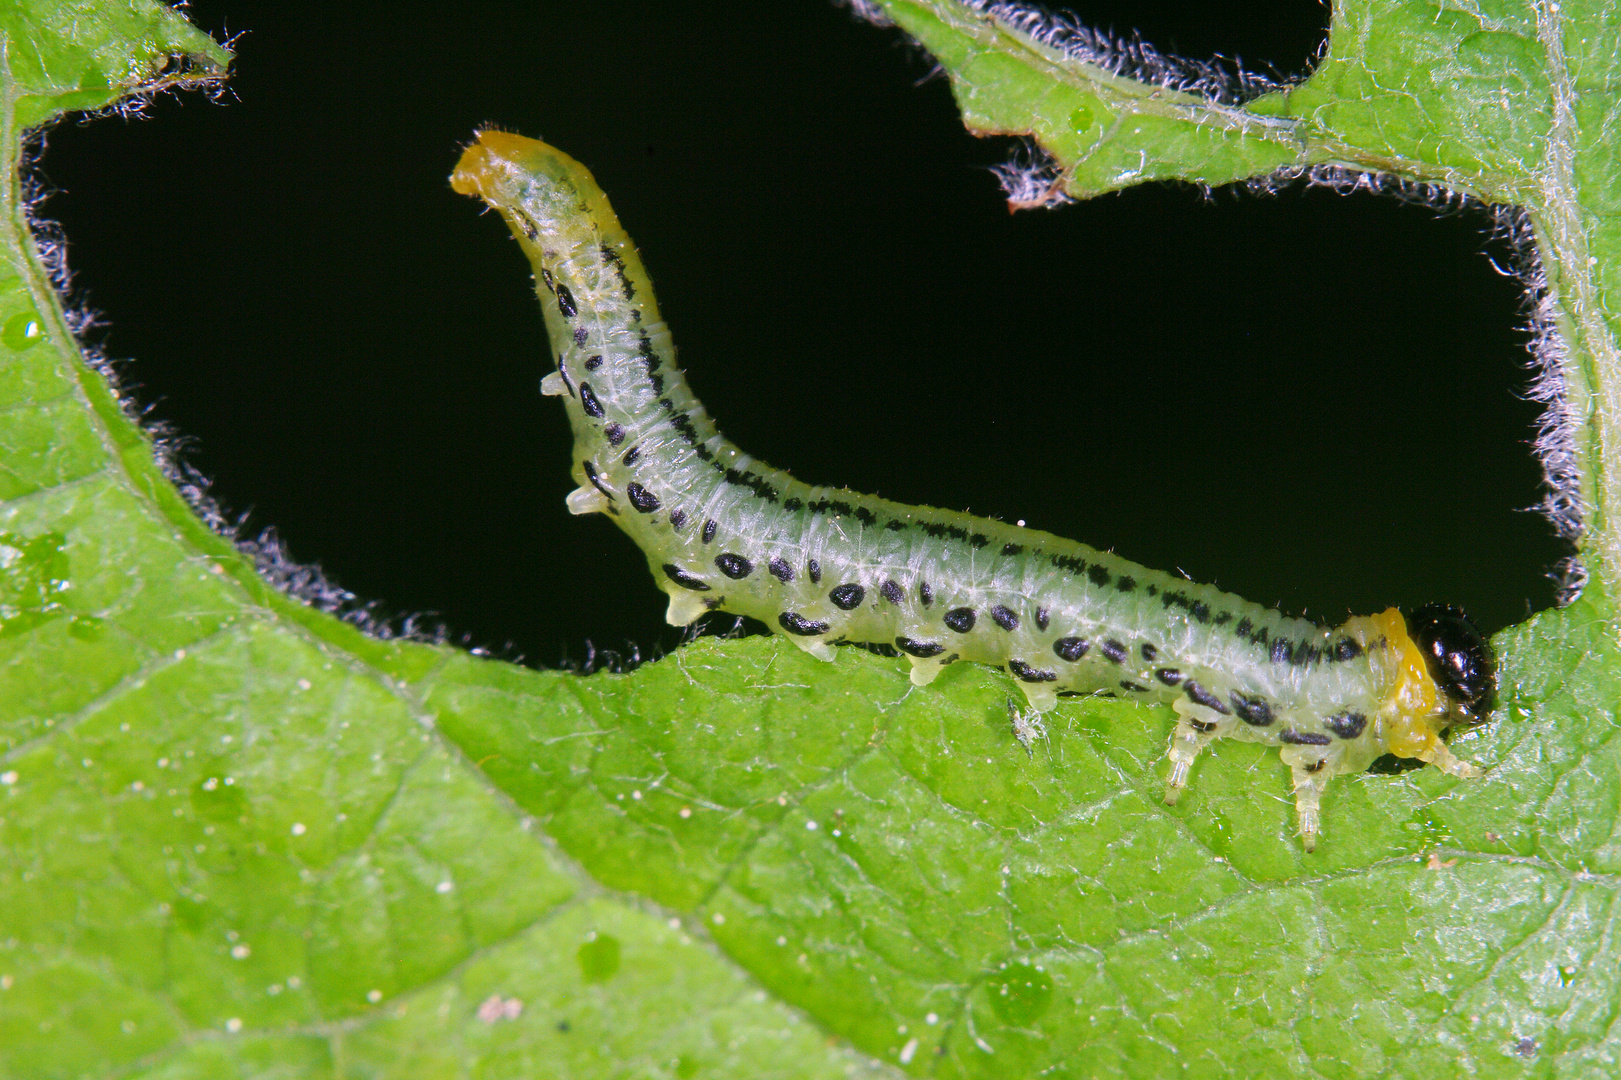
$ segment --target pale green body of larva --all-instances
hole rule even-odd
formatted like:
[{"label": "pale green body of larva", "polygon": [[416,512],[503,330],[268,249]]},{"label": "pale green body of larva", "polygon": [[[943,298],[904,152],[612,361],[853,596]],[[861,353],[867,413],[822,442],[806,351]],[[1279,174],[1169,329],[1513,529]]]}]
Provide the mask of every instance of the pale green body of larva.
[{"label": "pale green body of larva", "polygon": [[[681,626],[714,609],[755,617],[819,659],[831,660],[838,640],[893,644],[907,654],[918,687],[959,659],[1008,669],[1038,714],[1052,709],[1060,692],[1104,693],[1173,705],[1180,719],[1172,739],[1168,800],[1180,792],[1196,754],[1213,739],[1233,737],[1277,746],[1292,769],[1301,829],[1309,849],[1318,831],[1318,803],[1329,776],[1360,771],[1385,752],[1422,757],[1462,776],[1473,772],[1437,739],[1449,716],[1395,610],[1328,629],[1047,533],[955,513],[809,485],[749,457],[719,434],[675,365],[674,350],[637,252],[587,170],[546,143],[485,131],[458,164],[452,185],[500,210],[533,266],[557,366],[542,390],[563,399],[575,436],[573,512],[605,512],[645,551],[656,580],[669,597],[668,620]],[[1022,739],[1040,727],[1024,720],[1016,725]]]}]

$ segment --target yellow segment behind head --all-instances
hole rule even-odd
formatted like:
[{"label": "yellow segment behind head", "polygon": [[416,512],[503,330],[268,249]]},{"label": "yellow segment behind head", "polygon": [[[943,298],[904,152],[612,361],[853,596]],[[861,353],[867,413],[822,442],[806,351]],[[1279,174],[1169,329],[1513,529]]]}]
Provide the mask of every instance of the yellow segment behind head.
[{"label": "yellow segment behind head", "polygon": [[1386,641],[1393,666],[1393,679],[1385,704],[1389,751],[1397,756],[1431,760],[1440,741],[1433,721],[1437,718],[1438,690],[1419,647],[1408,634],[1405,619],[1397,608],[1391,607],[1369,619]]}]

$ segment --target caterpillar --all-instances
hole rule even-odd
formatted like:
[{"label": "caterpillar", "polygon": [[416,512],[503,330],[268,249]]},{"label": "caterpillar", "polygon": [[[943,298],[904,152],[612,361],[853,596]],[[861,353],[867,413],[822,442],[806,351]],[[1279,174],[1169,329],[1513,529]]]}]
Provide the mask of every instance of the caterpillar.
[{"label": "caterpillar", "polygon": [[910,661],[912,684],[926,686],[950,663],[973,660],[1001,667],[1022,687],[1030,714],[1012,709],[1015,734],[1028,743],[1060,694],[1104,693],[1172,707],[1178,717],[1169,747],[1165,802],[1174,804],[1199,753],[1216,739],[1233,738],[1275,746],[1291,771],[1300,837],[1309,852],[1319,836],[1321,800],[1330,777],[1362,771],[1383,754],[1419,759],[1461,778],[1480,776],[1479,768],[1456,757],[1440,737],[1451,725],[1480,722],[1493,706],[1497,666],[1487,642],[1459,608],[1432,603],[1406,616],[1395,608],[1326,628],[1041,531],[801,482],[752,458],[720,435],[680,371],[645,268],[599,186],[584,167],[544,142],[487,129],[465,150],[451,177],[454,191],[479,197],[501,214],[532,265],[557,368],[541,380],[542,393],[562,398],[576,439],[569,511],[607,514],[645,553],[674,625],[687,625],[711,609],[753,616],[819,660],[833,660],[839,641],[890,644]]}]

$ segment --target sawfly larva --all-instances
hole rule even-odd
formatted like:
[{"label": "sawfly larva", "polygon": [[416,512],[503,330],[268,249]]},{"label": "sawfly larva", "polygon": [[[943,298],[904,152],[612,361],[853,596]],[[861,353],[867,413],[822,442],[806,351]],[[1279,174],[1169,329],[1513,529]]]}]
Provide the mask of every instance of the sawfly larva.
[{"label": "sawfly larva", "polygon": [[680,373],[642,261],[588,170],[542,141],[485,130],[462,156],[451,179],[455,191],[479,196],[501,213],[531,263],[558,369],[542,381],[543,393],[563,398],[575,437],[573,513],[606,512],[646,554],[675,626],[717,609],[755,617],[819,659],[833,660],[837,641],[880,642],[905,653],[919,688],[959,659],[1001,666],[1019,683],[1035,716],[1015,719],[1015,732],[1027,741],[1062,693],[1109,693],[1144,702],[1170,704],[1179,718],[1170,743],[1166,801],[1174,803],[1200,750],[1225,736],[1276,746],[1292,771],[1299,829],[1308,852],[1318,836],[1320,799],[1330,776],[1361,771],[1382,754],[1421,759],[1457,777],[1476,777],[1480,770],[1454,756],[1439,736],[1451,725],[1481,720],[1492,706],[1496,664],[1483,637],[1457,608],[1431,604],[1406,617],[1395,608],[1326,628],[1047,533],[960,514],[805,484],[750,457],[720,435]]}]

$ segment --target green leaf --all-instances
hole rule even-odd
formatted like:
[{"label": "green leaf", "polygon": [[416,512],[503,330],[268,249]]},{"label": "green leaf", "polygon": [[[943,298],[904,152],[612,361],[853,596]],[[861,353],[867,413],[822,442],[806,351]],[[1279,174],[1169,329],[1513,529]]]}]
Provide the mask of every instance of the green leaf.
[{"label": "green leaf", "polygon": [[[1613,916],[1621,873],[1615,623],[1606,555],[1606,422],[1581,429],[1596,577],[1580,601],[1500,635],[1503,698],[1492,723],[1453,742],[1490,775],[1464,783],[1428,770],[1337,783],[1316,854],[1300,853],[1278,758],[1256,746],[1221,745],[1174,809],[1159,801],[1169,711],[1099,700],[1062,704],[1029,754],[1008,729],[1006,678],[965,664],[914,690],[896,662],[846,649],[832,671],[778,640],[701,641],[627,676],[541,673],[417,643],[379,640],[278,594],[186,505],[100,375],[81,358],[28,228],[16,174],[25,127],[158,87],[217,81],[230,57],[161,5],[30,2],[2,14],[6,169],[0,304],[0,1077],[435,1076],[813,1077],[899,1071],[948,1075],[1614,1075],[1621,967]],[[1081,126],[1075,108],[1135,118],[1073,172],[1075,191],[1105,189],[1134,158],[1151,174],[1219,181],[1298,162],[1340,161],[1517,197],[1536,215],[1573,344],[1572,387],[1603,402],[1615,380],[1593,326],[1607,331],[1605,257],[1590,271],[1563,247],[1545,164],[1565,153],[1584,248],[1606,255],[1607,169],[1599,120],[1558,124],[1535,87],[1592,86],[1570,109],[1608,109],[1609,23],[1592,22],[1564,80],[1548,78],[1538,15],[1494,10],[1497,37],[1465,34],[1459,10],[1382,5],[1339,10],[1331,58],[1304,87],[1226,110],[1066,64],[951,4],[891,2],[890,12],[947,62],[969,114]],[[1447,81],[1463,64],[1524,74],[1527,92],[1491,109]]]}]

